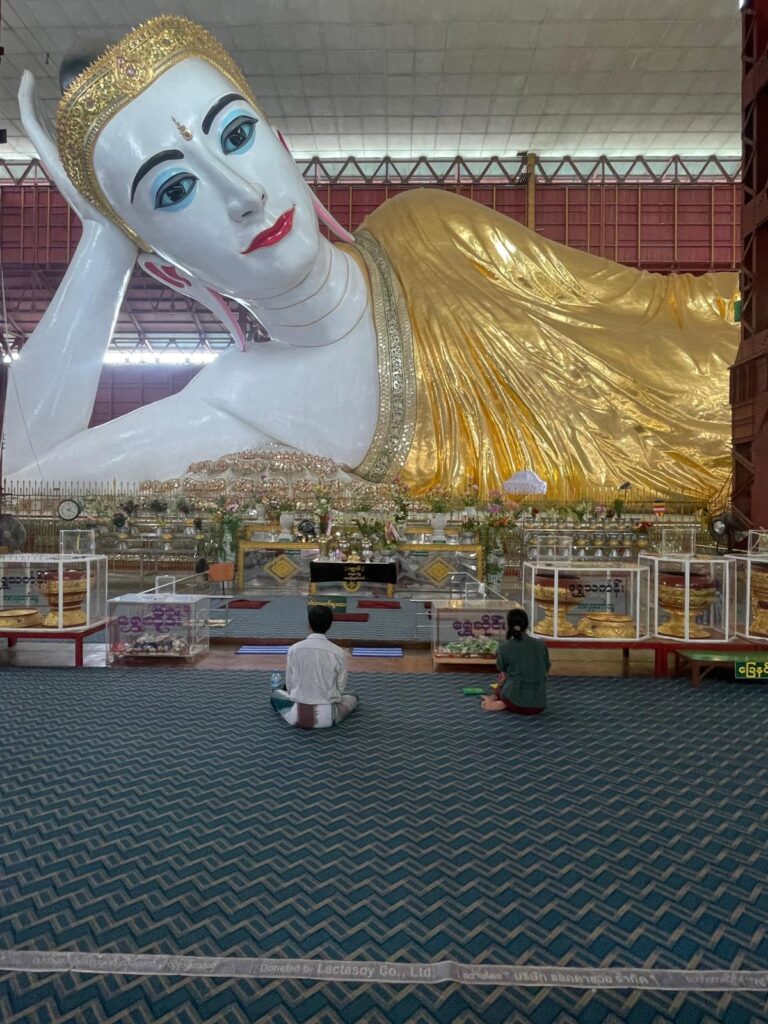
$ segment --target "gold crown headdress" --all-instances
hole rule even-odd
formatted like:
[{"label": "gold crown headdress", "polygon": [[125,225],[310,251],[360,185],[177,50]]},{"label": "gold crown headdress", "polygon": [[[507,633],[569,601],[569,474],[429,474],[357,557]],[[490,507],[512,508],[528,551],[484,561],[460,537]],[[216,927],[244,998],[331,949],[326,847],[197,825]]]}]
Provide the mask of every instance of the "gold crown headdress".
[{"label": "gold crown headdress", "polygon": [[115,114],[151,85],[159,76],[181,61],[190,58],[200,58],[221,72],[258,109],[243,73],[218,40],[204,28],[185,18],[165,15],[151,19],[133,30],[83,71],[67,88],[59,103],[56,122],[58,150],[67,174],[77,190],[147,253],[153,251],[111,206],[101,189],[93,167],[94,148],[100,132]]}]

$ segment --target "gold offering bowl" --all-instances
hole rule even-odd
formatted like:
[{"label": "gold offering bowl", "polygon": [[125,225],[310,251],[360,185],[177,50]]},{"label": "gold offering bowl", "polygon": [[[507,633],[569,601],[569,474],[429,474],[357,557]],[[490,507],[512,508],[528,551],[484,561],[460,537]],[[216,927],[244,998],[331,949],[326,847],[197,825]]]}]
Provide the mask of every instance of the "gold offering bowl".
[{"label": "gold offering bowl", "polygon": [[593,638],[622,639],[634,639],[636,635],[635,621],[632,616],[610,612],[594,612],[586,615],[578,622],[577,629],[581,635]]},{"label": "gold offering bowl", "polygon": [[40,591],[45,596],[50,608],[43,621],[43,626],[55,628],[77,627],[87,624],[87,617],[81,606],[87,594],[87,581],[85,573],[77,570],[67,570],[62,573],[62,608],[61,623],[59,619],[59,573],[55,571],[46,572],[39,586]]},{"label": "gold offering bowl", "polygon": [[0,610],[0,629],[23,628],[32,628],[41,625],[43,621],[42,615],[37,609],[31,608],[18,608],[16,609],[6,609]]},{"label": "gold offering bowl", "polygon": [[[577,578],[561,575],[559,577],[559,585],[556,592],[554,584],[554,576],[536,575],[534,582],[533,595],[535,601],[544,609],[544,617],[534,625],[536,633],[551,636],[555,635],[556,624],[558,637],[578,635],[578,629],[567,620],[567,613],[569,607],[580,602],[581,598],[570,591],[567,586],[568,581]],[[557,596],[558,608],[556,623],[554,618],[555,600],[555,592]]]},{"label": "gold offering bowl", "polygon": [[[659,607],[669,615],[669,619],[658,628],[658,635],[682,638],[686,637],[685,604],[686,590],[685,573],[668,573],[659,575],[658,599]],[[711,630],[696,623],[695,619],[710,607],[716,595],[716,584],[714,580],[701,574],[691,574],[689,578],[689,612],[687,628],[688,639],[706,639],[712,635]]]},{"label": "gold offering bowl", "polygon": [[752,617],[750,625],[750,633],[761,636],[768,636],[768,565],[761,565],[752,567],[750,580],[751,584],[751,607]]}]

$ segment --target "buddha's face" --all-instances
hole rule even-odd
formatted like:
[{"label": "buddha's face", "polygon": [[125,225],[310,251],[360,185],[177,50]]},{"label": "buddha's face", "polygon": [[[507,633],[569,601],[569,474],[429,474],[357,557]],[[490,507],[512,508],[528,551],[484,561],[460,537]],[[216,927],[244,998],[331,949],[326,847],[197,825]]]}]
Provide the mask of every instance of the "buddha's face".
[{"label": "buddha's face", "polygon": [[317,258],[320,237],[311,195],[293,160],[262,115],[237,91],[229,80],[202,59],[188,59],[174,66],[114,117],[101,132],[94,150],[94,166],[101,188],[114,209],[156,252],[225,294],[254,301],[285,293],[305,277]]}]

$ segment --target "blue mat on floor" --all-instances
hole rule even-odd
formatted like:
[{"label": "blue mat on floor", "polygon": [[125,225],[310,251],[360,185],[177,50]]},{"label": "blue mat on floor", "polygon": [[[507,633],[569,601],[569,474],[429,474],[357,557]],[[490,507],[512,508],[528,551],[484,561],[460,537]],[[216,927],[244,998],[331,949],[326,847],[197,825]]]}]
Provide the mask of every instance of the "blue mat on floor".
[{"label": "blue mat on floor", "polygon": [[384,658],[403,657],[403,647],[382,648],[354,647],[351,654],[356,657]]},{"label": "blue mat on floor", "polygon": [[[269,672],[5,669],[0,676],[0,945],[21,948],[406,960],[456,959],[466,962],[764,969],[768,958],[768,759],[764,736],[768,690],[726,683],[705,683],[700,691],[670,681],[559,679],[550,686],[550,711],[537,720],[484,712],[461,694],[466,676],[357,675],[350,678],[362,707],[336,729],[307,733],[288,728],[269,708]],[[584,1024],[764,1024],[766,996],[460,988],[99,976],[14,975],[0,977],[0,1020],[5,1024],[145,1024],[163,1019],[174,1023],[401,1024],[408,1022]]]},{"label": "blue mat on floor", "polygon": [[244,645],[239,647],[236,653],[240,655],[286,655],[288,651],[288,645],[265,645],[261,646],[251,645]]}]

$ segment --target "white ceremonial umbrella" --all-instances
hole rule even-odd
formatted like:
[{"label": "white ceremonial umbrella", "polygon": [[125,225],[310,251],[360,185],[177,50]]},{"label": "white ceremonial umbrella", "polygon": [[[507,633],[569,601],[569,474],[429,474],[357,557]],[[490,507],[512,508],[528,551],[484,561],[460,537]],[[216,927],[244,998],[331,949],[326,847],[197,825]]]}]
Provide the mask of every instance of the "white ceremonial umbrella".
[{"label": "white ceremonial umbrella", "polygon": [[522,470],[517,472],[502,484],[503,491],[510,493],[521,494],[546,494],[547,490],[547,482],[540,478],[532,470]]}]

